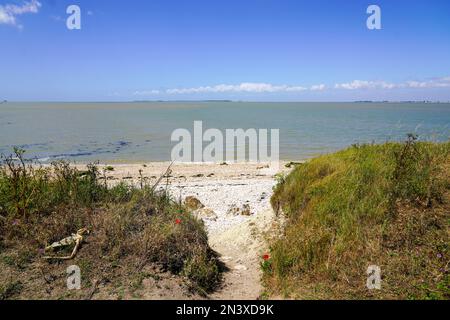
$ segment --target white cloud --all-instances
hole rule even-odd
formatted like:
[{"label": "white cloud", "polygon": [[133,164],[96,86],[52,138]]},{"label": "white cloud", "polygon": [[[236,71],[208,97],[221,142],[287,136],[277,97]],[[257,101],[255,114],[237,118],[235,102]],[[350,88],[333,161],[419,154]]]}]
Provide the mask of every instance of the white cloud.
[{"label": "white cloud", "polygon": [[137,96],[156,95],[160,94],[160,90],[149,90],[147,91],[135,91],[133,94]]},{"label": "white cloud", "polygon": [[351,81],[353,82],[345,83],[341,83],[335,84],[335,89],[345,89],[349,90],[366,89],[375,89],[379,88],[384,89],[392,89],[396,87],[396,85],[394,84],[383,81],[372,81],[356,80]]},{"label": "white cloud", "polygon": [[238,84],[222,84],[211,86],[205,86],[185,88],[173,88],[162,90],[155,90],[135,91],[133,95],[141,96],[167,94],[171,95],[215,93],[293,93],[332,90],[356,90],[379,89],[388,90],[400,88],[409,88],[413,89],[428,88],[450,88],[450,77],[444,77],[442,78],[436,78],[425,81],[408,81],[401,83],[394,83],[383,81],[377,81],[355,80],[345,83],[338,83],[333,86],[328,86],[324,84],[313,85],[309,87],[294,85],[277,85],[266,83],[251,83],[247,82]]},{"label": "white cloud", "polygon": [[326,89],[326,86],[323,84],[319,84],[321,85],[315,85],[311,86],[310,90],[313,91],[322,91]]},{"label": "white cloud", "polygon": [[444,77],[442,78],[437,78],[426,81],[408,81],[405,86],[411,88],[449,88],[450,86],[450,77]]},{"label": "white cloud", "polygon": [[242,83],[237,85],[223,84],[212,86],[206,86],[189,88],[173,89],[167,89],[165,93],[172,94],[183,94],[206,93],[264,93],[287,92],[298,92],[307,90],[307,88],[299,86],[277,85],[270,84],[266,83]]},{"label": "white cloud", "polygon": [[384,89],[407,88],[417,89],[424,88],[445,88],[450,87],[450,77],[444,77],[442,78],[435,78],[430,80],[424,81],[408,81],[401,83],[391,83],[383,81],[369,81],[355,80],[351,82],[347,83],[339,83],[335,85],[335,89],[345,89],[349,90],[364,89]]},{"label": "white cloud", "polygon": [[42,6],[40,2],[36,0],[29,1],[25,1],[22,5],[8,4],[4,5],[0,5],[0,24],[6,24],[15,26],[22,27],[17,21],[17,16],[28,13],[38,13],[40,7]]},{"label": "white cloud", "polygon": [[7,13],[1,5],[0,8],[0,24],[15,24],[15,18],[14,16]]}]

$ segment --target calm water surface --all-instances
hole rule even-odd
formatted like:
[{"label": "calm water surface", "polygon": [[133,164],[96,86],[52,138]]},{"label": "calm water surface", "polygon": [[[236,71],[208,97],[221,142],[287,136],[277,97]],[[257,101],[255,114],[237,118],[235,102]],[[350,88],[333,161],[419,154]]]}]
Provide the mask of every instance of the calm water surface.
[{"label": "calm water surface", "polygon": [[176,143],[170,141],[171,132],[179,127],[193,130],[193,121],[202,119],[204,129],[213,128],[221,129],[250,128],[280,128],[280,157],[285,160],[298,160],[337,150],[355,143],[380,142],[391,140],[403,140],[407,133],[416,132],[422,140],[447,141],[450,135],[450,104],[390,103],[294,103],[220,102],[154,103],[8,103],[0,105],[0,153],[9,154],[14,146],[19,146],[27,150],[27,156],[37,158],[44,162],[64,158],[72,161],[85,162],[98,160],[104,162],[133,162],[169,160],[171,149]]}]

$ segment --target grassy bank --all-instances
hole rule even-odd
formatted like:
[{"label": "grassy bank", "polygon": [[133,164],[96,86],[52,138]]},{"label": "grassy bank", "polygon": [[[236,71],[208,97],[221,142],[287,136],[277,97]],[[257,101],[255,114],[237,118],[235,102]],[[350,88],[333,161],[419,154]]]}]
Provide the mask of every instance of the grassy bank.
[{"label": "grassy bank", "polygon": [[[263,264],[264,280],[268,294],[296,298],[311,298],[352,299],[357,298],[450,299],[449,259],[450,179],[450,144],[418,143],[411,135],[405,143],[389,143],[381,145],[358,145],[337,153],[319,157],[297,167],[279,183],[271,200],[274,209],[283,212],[287,218],[285,231],[282,237],[271,245],[271,259]],[[367,276],[366,272],[369,265],[376,265],[381,268],[382,290],[368,290],[366,286]]]},{"label": "grassy bank", "polygon": [[[121,183],[113,187],[106,185],[106,176],[91,164],[86,171],[80,171],[63,162],[53,163],[51,167],[37,167],[23,160],[23,151],[17,151],[14,157],[4,158],[0,170],[0,267],[2,271],[0,278],[0,299],[25,298],[87,298],[100,291],[101,298],[118,298],[135,297],[133,292],[141,287],[144,279],[149,278],[157,280],[167,274],[175,275],[186,288],[197,294],[204,294],[214,289],[220,280],[220,267],[218,261],[209,246],[203,224],[191,216],[182,205],[172,200],[166,192],[156,191],[155,186],[146,185],[144,180],[137,188]],[[48,252],[43,248],[76,232],[84,227],[90,232],[83,236],[83,242],[75,257],[68,261],[43,258],[48,255],[55,256],[71,255],[73,244],[55,252]],[[82,290],[67,291],[66,286],[66,268],[70,265],[80,266],[82,278]]]}]

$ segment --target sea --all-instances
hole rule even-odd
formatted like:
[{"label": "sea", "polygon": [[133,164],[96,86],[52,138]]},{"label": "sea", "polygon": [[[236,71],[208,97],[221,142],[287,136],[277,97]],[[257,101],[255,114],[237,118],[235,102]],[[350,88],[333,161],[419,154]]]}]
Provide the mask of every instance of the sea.
[{"label": "sea", "polygon": [[206,101],[202,102],[135,102],[123,103],[105,102],[101,103],[9,102],[0,104],[0,154],[10,156],[15,146],[26,150],[26,157],[44,163],[62,159],[78,163],[98,162],[105,163],[133,163],[171,160],[171,151],[178,141],[171,141],[171,136],[175,129],[185,129],[193,133],[194,121],[202,121],[203,129],[217,128],[225,135],[225,129],[279,129],[280,160],[296,161],[339,150],[355,144],[372,143],[382,143],[388,141],[404,141],[409,133],[415,133],[420,140],[439,142],[448,141],[450,134],[450,103],[385,103],[365,102],[331,103],[313,102],[244,102]]}]

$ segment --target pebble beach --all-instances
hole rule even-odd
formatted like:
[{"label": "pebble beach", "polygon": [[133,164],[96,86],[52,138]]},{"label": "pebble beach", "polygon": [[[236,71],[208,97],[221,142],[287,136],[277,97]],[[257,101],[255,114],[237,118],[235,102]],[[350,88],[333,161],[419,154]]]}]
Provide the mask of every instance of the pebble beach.
[{"label": "pebble beach", "polygon": [[[262,163],[233,163],[229,164],[197,163],[152,162],[139,164],[127,164],[99,165],[100,172],[106,176],[110,184],[115,184],[121,182],[138,185],[141,180],[151,185],[157,182],[161,176],[165,177],[158,183],[158,188],[166,188],[175,200],[184,202],[187,197],[194,197],[200,201],[203,208],[198,217],[203,220],[210,235],[221,233],[261,213],[270,209],[270,198],[276,182],[276,174],[287,173],[290,169],[285,166],[286,162],[280,162],[278,168]],[[241,212],[243,208],[247,208],[245,215]],[[83,165],[76,165],[83,170]],[[206,210],[209,215],[202,215]]]}]

